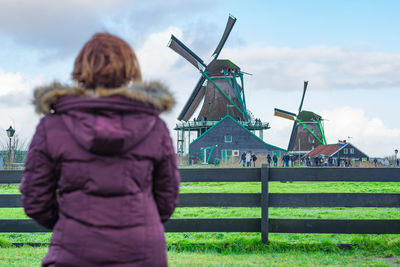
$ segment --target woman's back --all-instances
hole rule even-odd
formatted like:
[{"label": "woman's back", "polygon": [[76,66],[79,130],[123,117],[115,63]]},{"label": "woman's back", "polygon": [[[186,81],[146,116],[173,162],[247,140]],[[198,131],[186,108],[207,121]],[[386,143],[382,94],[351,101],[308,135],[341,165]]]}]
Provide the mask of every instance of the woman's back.
[{"label": "woman's back", "polygon": [[35,95],[36,110],[45,114],[38,127],[29,149],[21,190],[26,213],[42,225],[53,230],[49,252],[43,261],[43,266],[165,266],[167,262],[163,223],[169,219],[177,203],[179,180],[175,154],[166,124],[158,117],[159,113],[172,107],[173,99],[168,90],[158,83],[134,83],[133,85],[110,89],[99,88],[88,90],[77,87],[66,87],[56,84],[36,90]]}]

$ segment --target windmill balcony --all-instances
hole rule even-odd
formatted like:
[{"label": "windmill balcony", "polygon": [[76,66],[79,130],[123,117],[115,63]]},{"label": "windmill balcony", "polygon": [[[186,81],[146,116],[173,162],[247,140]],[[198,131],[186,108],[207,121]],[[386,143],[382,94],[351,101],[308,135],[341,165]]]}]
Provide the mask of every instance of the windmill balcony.
[{"label": "windmill balcony", "polygon": [[[175,128],[173,129],[176,130],[194,130],[200,128],[210,128],[219,122],[220,121],[187,121],[189,122],[185,122],[177,123]],[[238,121],[238,123],[239,123],[249,130],[265,130],[270,128],[269,123],[267,122],[260,122],[262,121],[256,122]]]}]

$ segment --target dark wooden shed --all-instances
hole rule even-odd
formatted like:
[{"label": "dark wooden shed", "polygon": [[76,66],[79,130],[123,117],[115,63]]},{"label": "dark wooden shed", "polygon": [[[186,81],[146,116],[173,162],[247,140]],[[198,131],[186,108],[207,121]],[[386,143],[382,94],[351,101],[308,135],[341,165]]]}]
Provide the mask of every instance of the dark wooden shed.
[{"label": "dark wooden shed", "polygon": [[339,160],[341,161],[345,160],[356,161],[368,161],[369,159],[368,155],[367,155],[359,149],[354,146],[353,144],[349,143],[339,143],[337,144],[320,145],[305,155],[305,157],[316,158],[324,158],[329,159],[330,157],[333,161],[333,165],[337,165]]},{"label": "dark wooden shed", "polygon": [[287,150],[269,144],[265,142],[243,126],[233,118],[231,116],[227,115],[216,124],[192,142],[189,147],[189,154],[191,162],[196,163],[205,162],[214,163],[216,159],[223,161],[232,157],[237,157],[238,162],[240,161],[240,157],[243,152],[253,152],[258,155],[265,154],[263,155],[270,154],[271,155],[276,154],[279,158],[281,154]]}]

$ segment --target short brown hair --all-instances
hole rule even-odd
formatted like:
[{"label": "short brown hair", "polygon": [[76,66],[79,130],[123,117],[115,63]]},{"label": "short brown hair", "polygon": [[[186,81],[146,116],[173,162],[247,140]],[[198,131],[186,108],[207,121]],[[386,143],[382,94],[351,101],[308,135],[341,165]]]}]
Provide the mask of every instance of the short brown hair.
[{"label": "short brown hair", "polygon": [[115,36],[108,33],[97,33],[84,46],[81,50],[75,61],[72,75],[73,79],[86,88],[93,89],[97,87],[110,88],[117,88],[127,84],[132,80],[141,81],[141,73],[137,57],[129,45],[123,40]]}]

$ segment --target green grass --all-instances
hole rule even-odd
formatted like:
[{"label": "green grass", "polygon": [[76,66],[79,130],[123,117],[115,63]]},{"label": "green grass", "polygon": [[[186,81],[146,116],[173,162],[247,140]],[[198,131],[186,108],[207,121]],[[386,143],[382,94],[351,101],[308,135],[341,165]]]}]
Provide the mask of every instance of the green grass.
[{"label": "green grass", "polygon": [[[269,193],[307,193],[311,192],[330,193],[336,192],[337,193],[400,193],[400,187],[398,183],[366,182],[299,182],[291,183],[269,182]],[[194,183],[181,183],[181,193],[198,193],[202,192],[213,193],[261,193],[261,186],[259,182],[245,182],[247,183],[233,182],[230,183],[226,182],[221,183],[205,182],[198,182]]]},{"label": "green grass", "polygon": [[[240,253],[220,253],[216,251],[204,252],[196,252],[178,251],[174,249],[170,249],[168,253],[169,262],[169,266],[392,266],[388,262],[398,262],[400,258],[386,257],[378,257],[373,254],[360,251],[345,251],[341,250],[333,251],[304,251],[298,248],[294,248],[290,250],[276,252],[267,250],[263,251]],[[0,265],[12,267],[15,266],[39,266],[42,259],[45,255],[47,251],[46,247],[33,248],[26,246],[21,248],[0,248]]]},{"label": "green grass", "polygon": [[[359,235],[329,234],[291,234],[269,233],[269,245],[261,243],[261,233],[166,233],[170,266],[326,266],[390,266],[400,261],[400,235]],[[400,208],[269,208],[269,214],[270,218],[318,218],[335,219],[339,218],[352,219],[400,219]],[[12,247],[11,242],[49,242],[50,233],[1,233],[0,238],[0,266],[38,266],[48,248],[33,248],[29,247],[17,248]],[[270,193],[285,192],[322,192],[326,193],[333,192],[354,193],[358,192],[379,193],[400,193],[400,186],[396,183],[380,183],[330,182],[308,183],[303,182],[289,183],[270,182],[269,187]],[[177,208],[172,218],[259,218],[261,214],[260,208]],[[181,193],[217,192],[252,193],[260,193],[260,183],[181,183]],[[27,218],[22,208],[2,208],[0,212],[0,219],[20,219]],[[19,194],[18,185],[2,185],[0,189],[0,194]],[[353,246],[344,246],[351,249],[343,249],[341,244],[353,244]]]},{"label": "green grass", "polygon": [[235,254],[223,255],[216,253],[192,253],[182,252],[178,253],[170,251],[169,254],[169,260],[170,266],[253,266],[336,266],[392,266],[383,258],[379,258],[370,256],[358,257],[351,253],[335,252],[331,253],[319,252],[312,252],[304,253],[297,251],[277,253],[271,253],[267,252],[257,253]]},{"label": "green grass", "polygon": [[[284,193],[288,192],[295,193],[317,192],[326,193],[333,192],[350,193],[354,192],[363,193],[400,193],[400,187],[397,183],[383,182],[385,183],[377,182],[297,182],[291,183],[269,182],[269,193]],[[196,193],[200,192],[215,193],[217,192],[222,193],[228,192],[235,193],[261,193],[261,186],[259,182],[248,182],[244,183],[238,182],[223,182],[219,183],[213,182],[198,182],[188,183],[181,183],[181,193]],[[13,184],[8,185],[0,185],[0,194],[20,194],[19,185]]]}]

